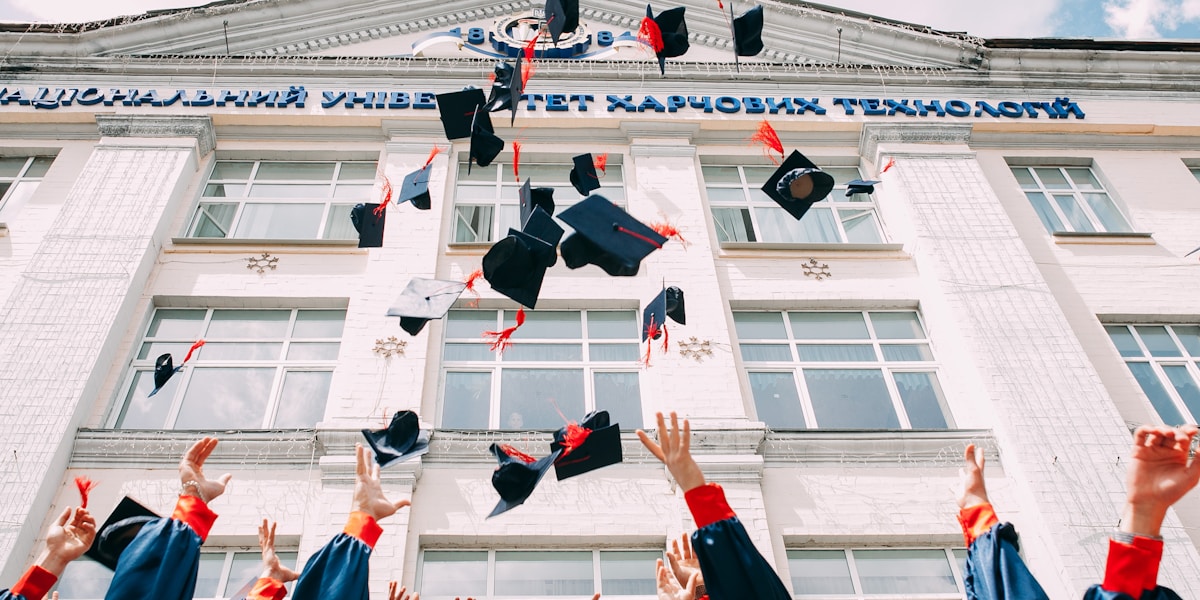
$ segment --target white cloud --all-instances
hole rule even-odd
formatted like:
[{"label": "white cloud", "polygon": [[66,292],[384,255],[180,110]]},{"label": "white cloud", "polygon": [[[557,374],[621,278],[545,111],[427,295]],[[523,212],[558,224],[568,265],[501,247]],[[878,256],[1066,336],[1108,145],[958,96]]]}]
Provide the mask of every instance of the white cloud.
[{"label": "white cloud", "polygon": [[31,15],[36,21],[56,23],[73,23],[100,20],[120,16],[140,14],[151,10],[197,6],[205,4],[208,0],[0,0],[0,11],[16,14]]},{"label": "white cloud", "polygon": [[961,31],[981,37],[1039,37],[1053,35],[1055,28],[1055,19],[1063,0],[1010,0],[1003,2],[967,2],[955,0],[911,0],[907,2],[896,2],[892,0],[824,0],[825,4],[855,11],[926,26],[945,31]]},{"label": "white cloud", "polygon": [[1117,36],[1128,39],[1153,39],[1162,37],[1163,31],[1174,31],[1190,24],[1200,23],[1200,0],[1109,0],[1104,4],[1105,22]]}]

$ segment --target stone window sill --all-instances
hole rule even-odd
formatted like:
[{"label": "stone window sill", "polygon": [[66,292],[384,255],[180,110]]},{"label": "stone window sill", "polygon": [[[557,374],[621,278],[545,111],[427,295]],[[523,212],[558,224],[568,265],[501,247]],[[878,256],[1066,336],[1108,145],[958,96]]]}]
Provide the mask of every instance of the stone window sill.
[{"label": "stone window sill", "polygon": [[1151,233],[1137,232],[1054,232],[1053,236],[1055,244],[1107,244],[1130,245],[1156,245]]},{"label": "stone window sill", "polygon": [[266,246],[309,246],[332,247],[350,247],[357,248],[358,240],[323,240],[260,239],[250,238],[203,238],[177,237],[171,239],[172,243],[178,246],[253,246],[257,247]]},{"label": "stone window sill", "polygon": [[754,242],[724,242],[719,245],[724,256],[750,256],[763,252],[771,253],[792,252],[797,253],[801,252],[826,254],[835,253],[846,253],[859,256],[884,255],[891,254],[903,254],[903,244],[886,243],[876,244],[824,243],[776,243]]}]

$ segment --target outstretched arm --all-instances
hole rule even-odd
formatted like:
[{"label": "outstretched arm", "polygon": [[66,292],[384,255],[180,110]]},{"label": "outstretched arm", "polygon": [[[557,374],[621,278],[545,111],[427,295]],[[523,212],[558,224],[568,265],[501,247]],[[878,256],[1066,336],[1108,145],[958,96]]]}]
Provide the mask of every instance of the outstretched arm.
[{"label": "outstretched arm", "polygon": [[988,498],[984,479],[985,457],[984,452],[973,444],[968,444],[964,456],[964,463],[959,472],[960,478],[960,489],[957,499],[957,503],[960,509],[958,517],[963,532],[965,543],[969,548],[974,540],[985,533],[998,523],[998,519]]},{"label": "outstretched arm", "polygon": [[78,558],[90,548],[96,534],[96,524],[94,519],[85,508],[67,508],[49,529],[46,538],[46,548],[38,560],[8,592],[0,592],[0,598],[22,597],[26,600],[40,600],[57,581],[69,563]]},{"label": "outstretched arm", "polygon": [[275,533],[277,524],[264,519],[258,530],[263,569],[258,580],[247,596],[245,600],[279,600],[285,597],[287,593],[284,584],[297,579],[299,575],[295,571],[283,566],[275,549]]}]

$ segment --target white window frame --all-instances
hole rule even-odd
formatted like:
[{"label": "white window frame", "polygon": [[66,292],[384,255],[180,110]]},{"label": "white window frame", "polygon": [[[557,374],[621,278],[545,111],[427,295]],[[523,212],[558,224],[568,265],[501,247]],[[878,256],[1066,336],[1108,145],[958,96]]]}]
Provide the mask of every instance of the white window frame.
[{"label": "white window frame", "polygon": [[[1196,423],[1200,418],[1200,414],[1194,414],[1184,402],[1181,395],[1164,370],[1164,366],[1181,366],[1185,367],[1194,384],[1200,387],[1200,356],[1193,356],[1182,342],[1174,327],[1190,327],[1200,326],[1200,324],[1174,323],[1104,323],[1107,333],[1109,328],[1124,327],[1130,333],[1143,355],[1139,357],[1120,357],[1127,367],[1132,363],[1148,363],[1158,380],[1159,385],[1164,389],[1182,420],[1178,423],[1167,423],[1173,425]],[[1136,327],[1164,327],[1170,338],[1180,352],[1179,356],[1169,357],[1153,356]],[[1139,388],[1156,414],[1165,424],[1168,420],[1161,414],[1139,382]],[[1118,350],[1109,333],[1114,349]],[[1130,376],[1136,378],[1130,369]]]},{"label": "white window frame", "polygon": [[[246,343],[280,343],[281,349],[278,358],[267,360],[247,360],[243,359],[209,360],[204,359],[204,347],[199,348],[196,355],[170,380],[176,384],[175,396],[167,398],[162,390],[153,399],[171,403],[164,425],[155,429],[174,430],[184,401],[186,391],[196,366],[211,368],[273,368],[275,372],[260,428],[267,429],[272,428],[279,408],[281,392],[288,372],[328,372],[331,378],[338,363],[337,358],[326,360],[290,360],[286,358],[292,343],[297,342],[339,344],[339,354],[341,338],[297,338],[292,336],[299,311],[343,311],[336,308],[266,308],[182,307],[160,306],[152,313],[142,329],[143,333],[135,344],[134,356],[119,392],[119,399],[110,417],[110,427],[119,429],[128,401],[135,389],[139,372],[154,372],[157,353],[152,351],[144,358],[136,358],[144,344],[167,343],[188,347],[197,340],[167,337],[153,337],[146,334],[158,311],[170,310],[191,311],[206,311],[199,331],[207,332],[215,311],[264,312],[290,311],[286,334],[280,338],[205,338],[205,342]],[[173,353],[173,365],[179,368],[186,354]]]},{"label": "white window frame", "polygon": [[[936,354],[921,312],[915,309],[846,310],[809,310],[735,310],[734,313],[765,313],[781,315],[787,337],[770,339],[738,338],[739,355],[751,394],[751,401],[757,418],[758,409],[749,380],[750,373],[788,373],[792,375],[803,414],[807,430],[823,430],[818,421],[803,374],[804,369],[839,370],[880,370],[901,429],[913,429],[894,377],[895,373],[932,373],[946,405],[942,411],[948,430],[956,428],[942,382],[940,363],[936,359]],[[870,338],[807,339],[796,337],[788,313],[842,313],[863,315]],[[876,361],[800,361],[797,344],[870,345],[875,353]],[[896,339],[878,338],[871,313],[907,313],[915,315],[925,337]],[[749,361],[740,352],[742,345],[765,344],[781,346],[785,343],[791,355],[791,361]],[[891,361],[884,359],[883,345],[926,345],[935,358],[931,361]]]},{"label": "white window frame", "polygon": [[[13,159],[25,158],[24,164],[16,176],[0,176],[0,182],[11,184],[0,197],[0,220],[3,220],[5,210],[17,190],[27,183],[39,183],[44,180],[44,175],[30,176],[28,174],[35,164],[44,161],[50,161],[45,166],[47,171],[52,166],[55,156],[6,156],[0,158]],[[36,186],[28,191],[29,196],[36,192]],[[14,206],[21,204],[17,202]]]},{"label": "white window frame", "polygon": [[[417,590],[421,590],[424,571],[425,555],[426,551],[443,552],[487,552],[487,594],[471,596],[477,600],[490,600],[498,598],[514,598],[514,596],[495,596],[496,568],[496,552],[591,552],[592,558],[594,591],[586,596],[532,596],[536,598],[552,598],[562,600],[590,600],[593,593],[601,593],[602,598],[618,598],[632,600],[656,600],[657,595],[619,595],[605,594],[602,589],[603,583],[600,554],[607,552],[658,552],[665,559],[662,548],[606,548],[602,549],[579,548],[554,548],[550,549],[522,547],[518,548],[501,548],[488,549],[476,548],[422,548],[418,560],[415,584]],[[430,600],[448,600],[456,596],[439,596],[429,595],[418,592]],[[647,563],[648,580],[655,580],[653,561]]]},{"label": "white window frame", "polygon": [[1188,166],[1189,170],[1197,180],[1200,183],[1200,167],[1196,166]]},{"label": "white window frame", "polygon": [[[965,594],[964,579],[964,567],[966,550],[961,548],[947,547],[910,546],[906,547],[859,547],[788,547],[786,552],[799,551],[841,551],[845,553],[851,579],[854,589],[854,594],[798,594],[793,588],[793,598],[805,600],[868,600],[890,598],[903,598],[907,600],[961,600]],[[854,551],[909,551],[912,550],[939,550],[945,553],[953,574],[958,591],[954,593],[926,593],[913,595],[909,594],[900,595],[892,594],[868,594],[863,592],[861,583],[854,557]],[[791,556],[784,554],[790,570]],[[794,584],[789,578],[789,588]]]},{"label": "white window frame", "polygon": [[[458,162],[458,174],[454,190],[454,204],[449,235],[452,244],[489,244],[504,237],[508,228],[500,229],[506,221],[512,228],[519,228],[519,191],[525,179],[523,174],[519,182],[512,175],[511,158],[496,159],[487,168],[471,165],[471,172],[494,170],[495,178],[491,181],[469,181],[465,179],[468,164],[464,159]],[[543,181],[531,178],[531,187],[550,187],[555,189],[554,199],[556,215],[582,199],[568,180],[574,163],[544,160],[524,159],[519,166],[523,171],[528,172],[534,168],[552,168],[561,174],[561,178]],[[601,188],[592,192],[603,196],[618,206],[624,208],[626,204],[623,167],[616,155],[612,155],[604,174],[599,179]],[[460,225],[470,228],[460,211],[459,207],[491,207],[491,225],[486,239],[464,240],[458,241]],[[491,199],[460,199],[461,188],[492,188]],[[501,217],[502,212],[509,212],[514,219],[507,221]]]},{"label": "white window frame", "polygon": [[[582,337],[578,338],[534,338],[513,340],[513,344],[582,344],[583,361],[524,361],[506,360],[500,352],[491,352],[489,361],[468,361],[446,360],[445,355],[446,344],[455,343],[486,344],[487,340],[481,337],[469,338],[450,338],[446,327],[444,336],[438,407],[438,424],[444,423],[446,385],[448,373],[491,373],[488,425],[489,430],[523,431],[530,428],[512,429],[502,427],[501,402],[501,380],[504,369],[579,370],[583,371],[584,413],[596,410],[596,401],[594,375],[598,373],[637,374],[640,394],[641,387],[640,372],[642,365],[639,360],[623,361],[605,361],[591,360],[591,345],[616,345],[637,344],[639,358],[644,344],[640,344],[640,335],[635,332],[632,338],[599,338],[591,341],[588,336],[588,313],[607,312],[628,312],[634,314],[635,324],[637,319],[636,311],[629,309],[576,309],[572,310],[538,310],[543,314],[551,312],[580,313]],[[515,311],[503,309],[471,309],[470,312],[494,312],[498,316],[489,331],[500,331],[515,324]],[[640,418],[637,424],[625,424],[631,427],[640,427],[642,423]],[[640,409],[642,404],[640,396],[638,402]]]},{"label": "white window frame", "polygon": [[[244,553],[251,553],[258,554],[261,562],[261,551],[259,547],[241,546],[217,546],[213,547],[205,546],[201,551],[201,555],[225,555],[224,561],[216,589],[220,592],[228,588],[235,554]],[[298,545],[281,545],[277,548],[277,552],[280,556],[283,566],[295,569],[298,558]],[[227,597],[222,593],[216,597],[196,596],[194,600],[223,600]],[[103,600],[103,596],[96,598],[84,598],[73,596],[63,596],[61,600]],[[247,582],[231,582],[237,586],[231,589],[235,592]],[[56,590],[61,585],[62,579],[51,589]],[[90,558],[84,557],[80,561],[92,562]],[[293,584],[289,583],[287,587],[290,592]],[[70,575],[70,565],[66,574]]]},{"label": "white window frame", "polygon": [[[844,195],[847,188],[844,181],[838,181],[830,194],[813,207],[823,209],[828,206],[833,212],[838,240],[830,242],[814,241],[766,241],[762,239],[763,230],[759,222],[759,209],[781,209],[777,203],[762,194],[761,189],[763,183],[747,176],[745,168],[767,169],[771,167],[727,164],[723,163],[701,164],[701,178],[705,168],[736,168],[741,183],[703,181],[702,186],[709,205],[719,242],[723,244],[827,244],[831,245],[880,244],[887,243],[877,204],[872,194],[857,194],[849,198]],[[732,239],[722,240],[721,225],[714,212],[719,209],[743,209],[749,216],[756,240],[741,241]],[[850,210],[871,212],[878,240],[873,242],[849,242],[842,213]],[[727,201],[716,199],[707,191],[711,188],[742,190],[743,199],[739,201]],[[855,178],[861,178],[861,170],[855,166],[829,166],[826,171],[855,169]],[[784,211],[784,218],[793,218]]]},{"label": "white window frame", "polygon": [[[1016,170],[1024,170],[1036,183],[1032,186],[1018,183],[1021,190],[1035,211],[1046,230],[1050,233],[1115,234],[1132,233],[1134,229],[1130,220],[1105,185],[1092,165],[1049,164],[1027,165],[1008,165],[1016,177]],[[1083,195],[1088,193],[1104,195],[1124,224],[1125,230],[1108,231]],[[1065,196],[1070,194],[1094,231],[1080,231],[1075,228],[1066,213],[1054,198],[1055,195]],[[1057,169],[1070,187],[1057,189],[1046,187],[1037,171],[1041,169]],[[1042,194],[1045,204],[1049,207],[1064,229],[1052,230],[1051,225],[1045,221],[1034,200],[1030,199],[1030,194]],[[1095,189],[1079,188],[1067,171],[1071,169],[1086,169],[1099,188]]]},{"label": "white window frame", "polygon": [[[289,160],[254,160],[220,159],[215,161],[203,186],[196,207],[188,221],[184,236],[190,240],[257,240],[262,238],[235,237],[233,234],[239,227],[248,204],[281,204],[286,205],[309,204],[323,206],[322,216],[317,228],[317,236],[312,238],[266,238],[275,241],[285,241],[294,239],[315,240],[349,241],[357,237],[335,238],[325,237],[330,221],[337,214],[336,207],[346,209],[342,218],[350,219],[348,209],[359,203],[378,202],[373,187],[361,195],[337,197],[337,186],[374,186],[377,177],[339,180],[343,166],[347,164],[370,164],[377,169],[377,161]],[[252,192],[254,185],[291,184],[303,184],[317,187],[322,180],[256,180],[261,165],[280,163],[334,164],[332,177],[326,182],[328,188],[326,196],[291,197],[253,196]],[[223,237],[197,236],[206,204],[237,204],[235,212]],[[252,163],[251,170],[246,179],[213,179],[220,163]],[[209,185],[243,185],[242,196],[205,196]],[[209,215],[209,219],[217,228],[222,227],[214,216]],[[394,182],[392,194],[399,194],[399,182]]]}]

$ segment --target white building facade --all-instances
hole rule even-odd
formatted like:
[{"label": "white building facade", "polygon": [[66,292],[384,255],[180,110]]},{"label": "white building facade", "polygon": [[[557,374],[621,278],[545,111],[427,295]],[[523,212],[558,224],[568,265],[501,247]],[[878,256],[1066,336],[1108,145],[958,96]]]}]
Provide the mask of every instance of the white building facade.
[{"label": "white building facade", "polygon": [[[471,85],[487,88],[496,56],[524,42],[540,5],[307,0],[236,1],[82,26],[3,26],[0,96],[0,400],[3,428],[3,581],[14,581],[39,551],[42,532],[63,507],[77,503],[76,475],[99,481],[90,506],[103,516],[125,495],[166,512],[179,489],[174,465],[191,440],[210,433],[222,439],[209,471],[235,475],[205,549],[198,597],[223,599],[258,573],[255,526],[265,517],[278,521],[282,549],[301,563],[341,527],[350,509],[354,443],[398,410],[413,409],[434,432],[430,453],[384,471],[385,490],[414,504],[388,520],[371,562],[372,591],[381,596],[392,578],[430,598],[654,597],[653,560],[692,524],[680,491],[631,433],[672,409],[692,420],[697,457],[796,596],[960,598],[962,545],[952,489],[966,442],[987,448],[989,489],[1001,518],[1017,524],[1027,562],[1053,598],[1077,597],[1102,576],[1108,537],[1120,518],[1131,426],[1200,420],[1200,267],[1192,256],[1200,223],[1200,62],[1194,44],[979,39],[804,3],[766,0],[765,52],[734,65],[726,16],[714,6],[685,0],[692,49],[660,72],[632,36],[645,8],[627,1],[583,8],[581,29],[539,58],[512,128],[506,111],[493,114],[497,136],[520,143],[520,179],[555,188],[559,211],[580,199],[566,179],[573,154],[608,153],[601,193],[645,222],[671,222],[683,235],[648,257],[635,277],[614,278],[595,267],[550,269],[536,309],[503,357],[490,352],[480,333],[512,325],[516,304],[480,283],[446,317],[410,337],[384,312],[412,277],[465,279],[518,216],[511,146],[490,167],[466,169],[467,140],[446,141],[432,96]],[[608,409],[624,429],[624,463],[562,482],[547,478],[524,506],[491,520],[492,441],[545,455],[552,431],[594,409]],[[836,177],[838,188],[797,223],[757,191],[775,165],[749,138],[766,118],[789,150],[797,148]],[[382,173],[395,184],[423,165],[434,147],[431,210],[389,206],[384,247],[359,250],[348,216],[353,204],[380,200]],[[1200,595],[1200,498],[1193,493],[1169,515],[1160,581],[1186,597]],[[638,332],[641,308],[665,283],[685,290],[688,324],[670,327],[666,352],[655,343],[647,367]],[[59,588],[64,599],[103,597],[103,568],[84,562],[73,565]],[[201,337],[208,344],[151,399],[155,356],[182,356]],[[847,180],[881,179],[871,195],[844,196]]]}]

